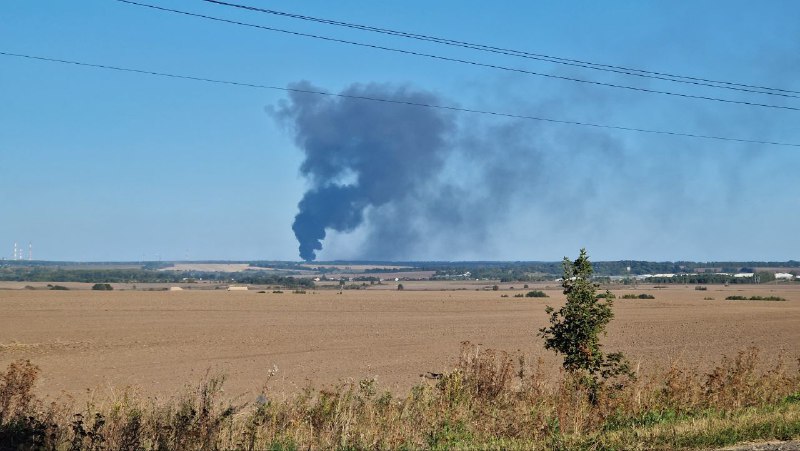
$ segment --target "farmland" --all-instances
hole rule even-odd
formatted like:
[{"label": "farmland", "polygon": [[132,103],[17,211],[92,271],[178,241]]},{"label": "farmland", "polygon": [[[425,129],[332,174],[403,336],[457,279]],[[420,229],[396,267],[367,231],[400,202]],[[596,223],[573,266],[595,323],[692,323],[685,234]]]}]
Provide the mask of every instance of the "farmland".
[{"label": "farmland", "polygon": [[[230,396],[249,395],[260,389],[271,371],[278,370],[270,382],[271,390],[289,396],[307,386],[326,387],[342,381],[375,378],[379,387],[401,394],[422,380],[420,374],[445,372],[454,366],[462,340],[488,348],[524,353],[530,362],[542,357],[544,370],[553,377],[558,375],[558,359],[544,350],[534,332],[546,325],[545,304],[559,305],[564,299],[558,284],[530,284],[530,288],[544,291],[550,298],[514,298],[514,294],[526,293],[521,284],[499,284],[498,291],[484,290],[485,282],[406,282],[403,292],[384,285],[364,290],[308,290],[306,294],[204,290],[175,292],[115,291],[109,292],[0,289],[0,367],[5,368],[12,360],[29,359],[43,370],[36,392],[51,398],[66,393],[80,399],[130,386],[147,395],[168,397],[204,376],[207,370],[227,374],[226,391]],[[642,284],[634,288],[611,287],[616,295],[649,293],[656,299],[617,299],[614,318],[603,341],[607,349],[623,351],[643,374],[664,368],[674,361],[706,372],[723,355],[756,346],[767,361],[783,349],[790,356],[800,355],[800,288],[797,284],[777,285],[709,286],[705,292],[681,285],[662,288]],[[731,296],[781,296],[787,302],[725,301]]]}]

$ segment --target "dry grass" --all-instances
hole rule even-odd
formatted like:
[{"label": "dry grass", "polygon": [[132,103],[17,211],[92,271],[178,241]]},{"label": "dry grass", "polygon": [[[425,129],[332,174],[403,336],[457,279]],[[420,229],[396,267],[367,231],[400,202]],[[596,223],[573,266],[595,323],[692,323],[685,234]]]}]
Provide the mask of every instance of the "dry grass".
[{"label": "dry grass", "polygon": [[723,360],[709,373],[673,366],[662,373],[637,380],[618,380],[602,389],[597,403],[590,402],[584,387],[565,373],[555,383],[547,381],[542,361],[531,365],[522,358],[464,343],[458,364],[452,372],[430,375],[432,382],[416,386],[405,395],[379,394],[374,380],[345,383],[332,390],[308,390],[290,399],[278,399],[266,385],[257,399],[247,402],[225,399],[222,390],[224,377],[210,375],[185,395],[164,401],[140,398],[134,393],[121,393],[115,397],[78,407],[68,402],[45,404],[32,393],[40,370],[28,361],[13,362],[0,377],[0,449],[200,449],[436,449],[465,448],[570,449],[665,449],[721,446],[742,440],[791,438],[800,435],[800,374],[784,356],[766,371],[759,371],[759,353],[751,348]]}]

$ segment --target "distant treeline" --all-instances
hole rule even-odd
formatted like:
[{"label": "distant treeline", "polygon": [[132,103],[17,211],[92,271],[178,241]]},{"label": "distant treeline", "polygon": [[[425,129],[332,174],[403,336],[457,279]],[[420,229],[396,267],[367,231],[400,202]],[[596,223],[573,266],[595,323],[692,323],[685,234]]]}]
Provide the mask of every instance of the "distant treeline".
[{"label": "distant treeline", "polygon": [[[785,262],[758,262],[754,261],[734,262],[695,262],[687,261],[669,262],[621,261],[593,262],[594,274],[598,277],[653,274],[671,274],[692,273],[701,268],[709,272],[673,278],[663,278],[665,282],[682,283],[750,283],[754,281],[714,274],[718,272],[726,273],[755,272],[755,268],[771,267],[794,268],[800,269],[800,262],[794,260]],[[545,278],[560,277],[562,273],[561,262],[461,262],[457,263],[421,263],[419,269],[436,271],[434,277],[439,279],[458,278],[469,272],[469,278],[500,280],[504,282],[519,281],[536,281]],[[648,280],[661,282],[662,278]],[[762,278],[761,282],[769,281]]]},{"label": "distant treeline", "polygon": [[13,266],[0,267],[0,281],[35,282],[73,282],[96,283],[183,283],[203,280],[221,283],[231,283],[261,285],[274,285],[292,288],[314,288],[313,280],[276,275],[264,272],[252,271],[237,273],[203,272],[194,271],[188,272],[159,271],[144,269],[70,269],[58,267],[35,266],[31,267]]}]

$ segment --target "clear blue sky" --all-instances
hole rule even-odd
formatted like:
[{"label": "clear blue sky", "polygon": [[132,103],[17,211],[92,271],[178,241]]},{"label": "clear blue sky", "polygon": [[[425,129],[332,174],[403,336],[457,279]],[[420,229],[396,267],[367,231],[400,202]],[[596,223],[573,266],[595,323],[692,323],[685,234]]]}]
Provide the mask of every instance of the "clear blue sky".
[{"label": "clear blue sky", "polygon": [[[35,258],[54,260],[298,259],[292,222],[309,181],[299,172],[304,156],[286,123],[278,123],[267,111],[288,98],[286,93],[169,79],[0,57],[0,255],[10,258],[14,241],[33,242]],[[429,221],[423,209],[407,199],[393,206],[420,227],[415,235],[375,235],[381,208],[367,209],[364,222],[353,231],[329,233],[319,258],[555,260],[586,246],[594,259],[786,260],[800,258],[800,148],[729,143],[576,128],[568,126],[458,115],[450,154],[435,182],[459,192],[443,207],[461,211],[453,223]],[[107,0],[81,2],[9,0],[0,3],[0,51],[279,86],[304,81],[336,93],[355,83],[386,83],[434,93],[445,103],[466,107],[617,125],[800,143],[800,111],[759,108],[622,91],[359,48],[154,11]],[[703,1],[531,2],[431,1],[382,2],[324,1],[291,2],[240,0],[249,5],[572,58],[800,91],[800,1]],[[702,89],[463,50],[230,9],[197,1],[149,0],[155,4],[259,24],[563,75],[679,92],[800,107],[800,99]],[[373,240],[401,240],[415,238],[386,250]]]}]

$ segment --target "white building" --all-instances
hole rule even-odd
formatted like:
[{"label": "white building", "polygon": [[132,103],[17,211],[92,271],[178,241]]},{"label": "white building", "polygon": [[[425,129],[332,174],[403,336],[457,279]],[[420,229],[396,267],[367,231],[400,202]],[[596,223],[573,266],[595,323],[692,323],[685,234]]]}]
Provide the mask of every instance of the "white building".
[{"label": "white building", "polygon": [[792,280],[794,277],[795,276],[789,273],[775,273],[774,278],[780,280]]}]

